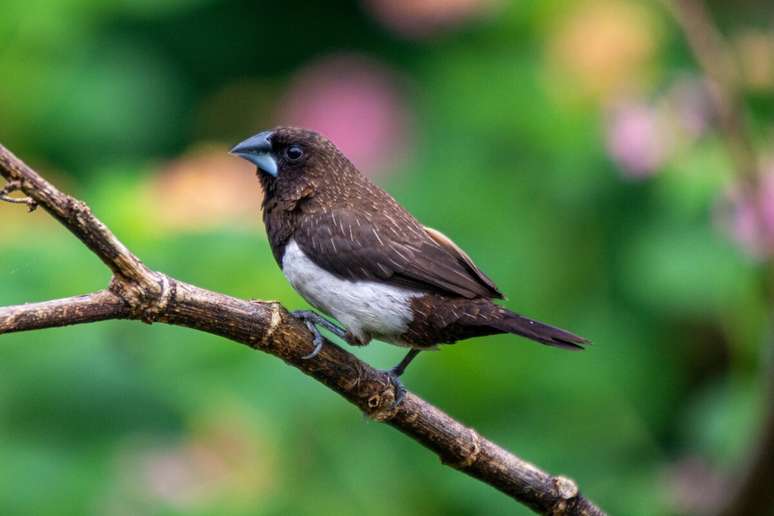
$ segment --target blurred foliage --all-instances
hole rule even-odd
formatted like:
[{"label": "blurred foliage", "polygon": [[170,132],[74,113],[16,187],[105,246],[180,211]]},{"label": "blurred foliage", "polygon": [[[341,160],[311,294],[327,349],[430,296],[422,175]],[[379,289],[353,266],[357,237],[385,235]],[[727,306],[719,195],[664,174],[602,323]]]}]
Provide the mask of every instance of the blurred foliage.
[{"label": "blurred foliage", "polygon": [[[453,236],[510,296],[507,306],[592,338],[595,344],[585,353],[566,353],[503,336],[467,342],[421,357],[404,378],[410,388],[507,448],[545,468],[577,478],[584,492],[612,514],[643,515],[687,513],[712,500],[711,479],[740,462],[763,411],[759,376],[767,310],[762,284],[761,245],[752,245],[734,196],[734,177],[706,101],[707,90],[677,28],[660,4],[621,0],[527,0],[264,2],[240,0],[99,1],[95,0],[5,0],[0,24],[0,140],[64,189],[82,198],[148,265],[204,287],[247,298],[280,299],[289,307],[304,306],[274,264],[258,215],[260,195],[250,167],[224,154],[230,144],[275,124],[297,123],[325,132],[419,218]],[[278,361],[211,336],[179,328],[117,322],[3,336],[0,351],[0,515],[253,514],[526,514],[503,495],[439,464],[431,454],[385,426],[368,422],[349,405]],[[99,261],[41,211],[28,215],[18,206],[0,205],[0,305],[40,300],[100,289],[109,278]],[[757,144],[770,150],[774,107],[774,36],[771,3],[750,1],[730,10],[720,2],[714,11],[742,63],[746,110]],[[375,366],[388,367],[402,351],[376,343],[356,353]]]}]

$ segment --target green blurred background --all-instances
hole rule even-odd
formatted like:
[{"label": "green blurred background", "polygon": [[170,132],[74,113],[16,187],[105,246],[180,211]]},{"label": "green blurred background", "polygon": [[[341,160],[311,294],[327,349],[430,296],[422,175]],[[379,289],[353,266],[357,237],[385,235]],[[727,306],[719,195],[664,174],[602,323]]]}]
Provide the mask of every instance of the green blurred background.
[{"label": "green blurred background", "polygon": [[[273,261],[259,216],[260,191],[251,166],[227,154],[231,144],[278,123],[307,126],[329,135],[357,164],[425,223],[454,237],[509,296],[506,306],[589,337],[595,342],[586,353],[566,353],[507,336],[478,339],[421,356],[404,378],[409,388],[510,450],[548,470],[575,478],[587,495],[614,515],[692,514],[712,507],[723,483],[745,459],[768,403],[763,393],[767,299],[764,279],[774,237],[774,9],[767,0],[709,5],[739,66],[746,120],[760,155],[767,218],[759,224],[740,190],[711,106],[712,87],[696,64],[679,26],[662,3],[621,0],[382,0],[261,2],[242,0],[4,0],[0,25],[0,141],[63,189],[84,200],[147,265],[194,284],[244,298],[281,299],[290,308],[304,307]],[[161,325],[113,322],[0,337],[0,515],[527,514],[507,497],[440,464],[435,456],[386,426],[372,423],[334,394],[273,358],[203,333]],[[3,203],[0,207],[0,306],[103,289],[110,276],[97,259],[43,212]],[[395,364],[403,351],[378,343],[353,352],[378,368]]]}]

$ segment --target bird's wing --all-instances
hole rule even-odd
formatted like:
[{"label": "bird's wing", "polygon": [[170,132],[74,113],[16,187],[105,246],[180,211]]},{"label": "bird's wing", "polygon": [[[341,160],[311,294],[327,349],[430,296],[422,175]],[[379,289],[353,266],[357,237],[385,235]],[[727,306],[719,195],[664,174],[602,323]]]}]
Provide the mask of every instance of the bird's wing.
[{"label": "bird's wing", "polygon": [[320,266],[350,280],[375,280],[414,288],[470,298],[482,297],[495,298],[503,297],[492,281],[478,269],[469,257],[449,239],[436,230],[423,227],[410,218],[393,218],[386,214],[360,212],[348,209],[340,209],[307,215],[293,234],[296,242],[306,255]]},{"label": "bird's wing", "polygon": [[502,298],[503,296],[495,284],[473,261],[459,246],[443,233],[430,227],[424,226],[423,228],[435,243],[443,248],[450,254],[472,275],[476,278],[478,282],[492,291],[495,295],[490,297]]}]

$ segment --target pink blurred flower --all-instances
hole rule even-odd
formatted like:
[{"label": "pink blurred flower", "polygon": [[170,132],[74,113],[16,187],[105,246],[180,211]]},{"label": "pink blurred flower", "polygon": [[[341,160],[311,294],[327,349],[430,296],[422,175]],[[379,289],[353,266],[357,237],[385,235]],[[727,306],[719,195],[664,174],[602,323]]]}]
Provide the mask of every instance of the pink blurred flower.
[{"label": "pink blurred flower", "polygon": [[313,63],[300,71],[293,80],[289,92],[283,102],[278,116],[280,124],[299,126],[318,131],[332,140],[363,172],[372,174],[394,164],[396,159],[403,156],[411,139],[410,114],[398,77],[386,66],[362,57],[352,56],[332,56]]},{"label": "pink blurred flower", "polygon": [[642,102],[627,102],[614,107],[607,120],[606,135],[606,147],[610,157],[620,166],[624,176],[635,179],[641,179],[653,175],[664,162],[669,152],[668,144],[664,137],[663,125],[655,106]]},{"label": "pink blurred flower", "polygon": [[495,0],[363,0],[365,7],[384,25],[399,35],[410,38],[420,38],[429,36],[460,25],[472,18],[480,17],[491,12],[493,7],[499,2]]},{"label": "pink blurred flower", "polygon": [[690,75],[678,79],[662,94],[651,101],[643,99],[629,99],[614,105],[609,111],[605,127],[607,152],[620,168],[623,176],[633,179],[643,179],[653,175],[681,150],[693,144],[709,131],[714,121],[710,83]]},{"label": "pink blurred flower", "polygon": [[751,256],[763,258],[774,254],[774,157],[767,160],[762,168],[762,173],[758,190],[753,194],[745,193],[739,185],[734,186],[728,191],[722,204],[720,212],[720,224],[728,230],[732,236]]}]

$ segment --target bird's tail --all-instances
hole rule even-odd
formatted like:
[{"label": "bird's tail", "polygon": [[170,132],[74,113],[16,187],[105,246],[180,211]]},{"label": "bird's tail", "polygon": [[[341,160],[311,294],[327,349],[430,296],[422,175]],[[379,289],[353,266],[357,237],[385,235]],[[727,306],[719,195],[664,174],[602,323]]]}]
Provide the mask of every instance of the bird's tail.
[{"label": "bird's tail", "polygon": [[590,344],[589,340],[559,328],[524,317],[498,306],[500,314],[497,321],[489,324],[489,326],[500,331],[519,335],[532,340],[548,345],[571,350],[582,350],[584,345]]}]

